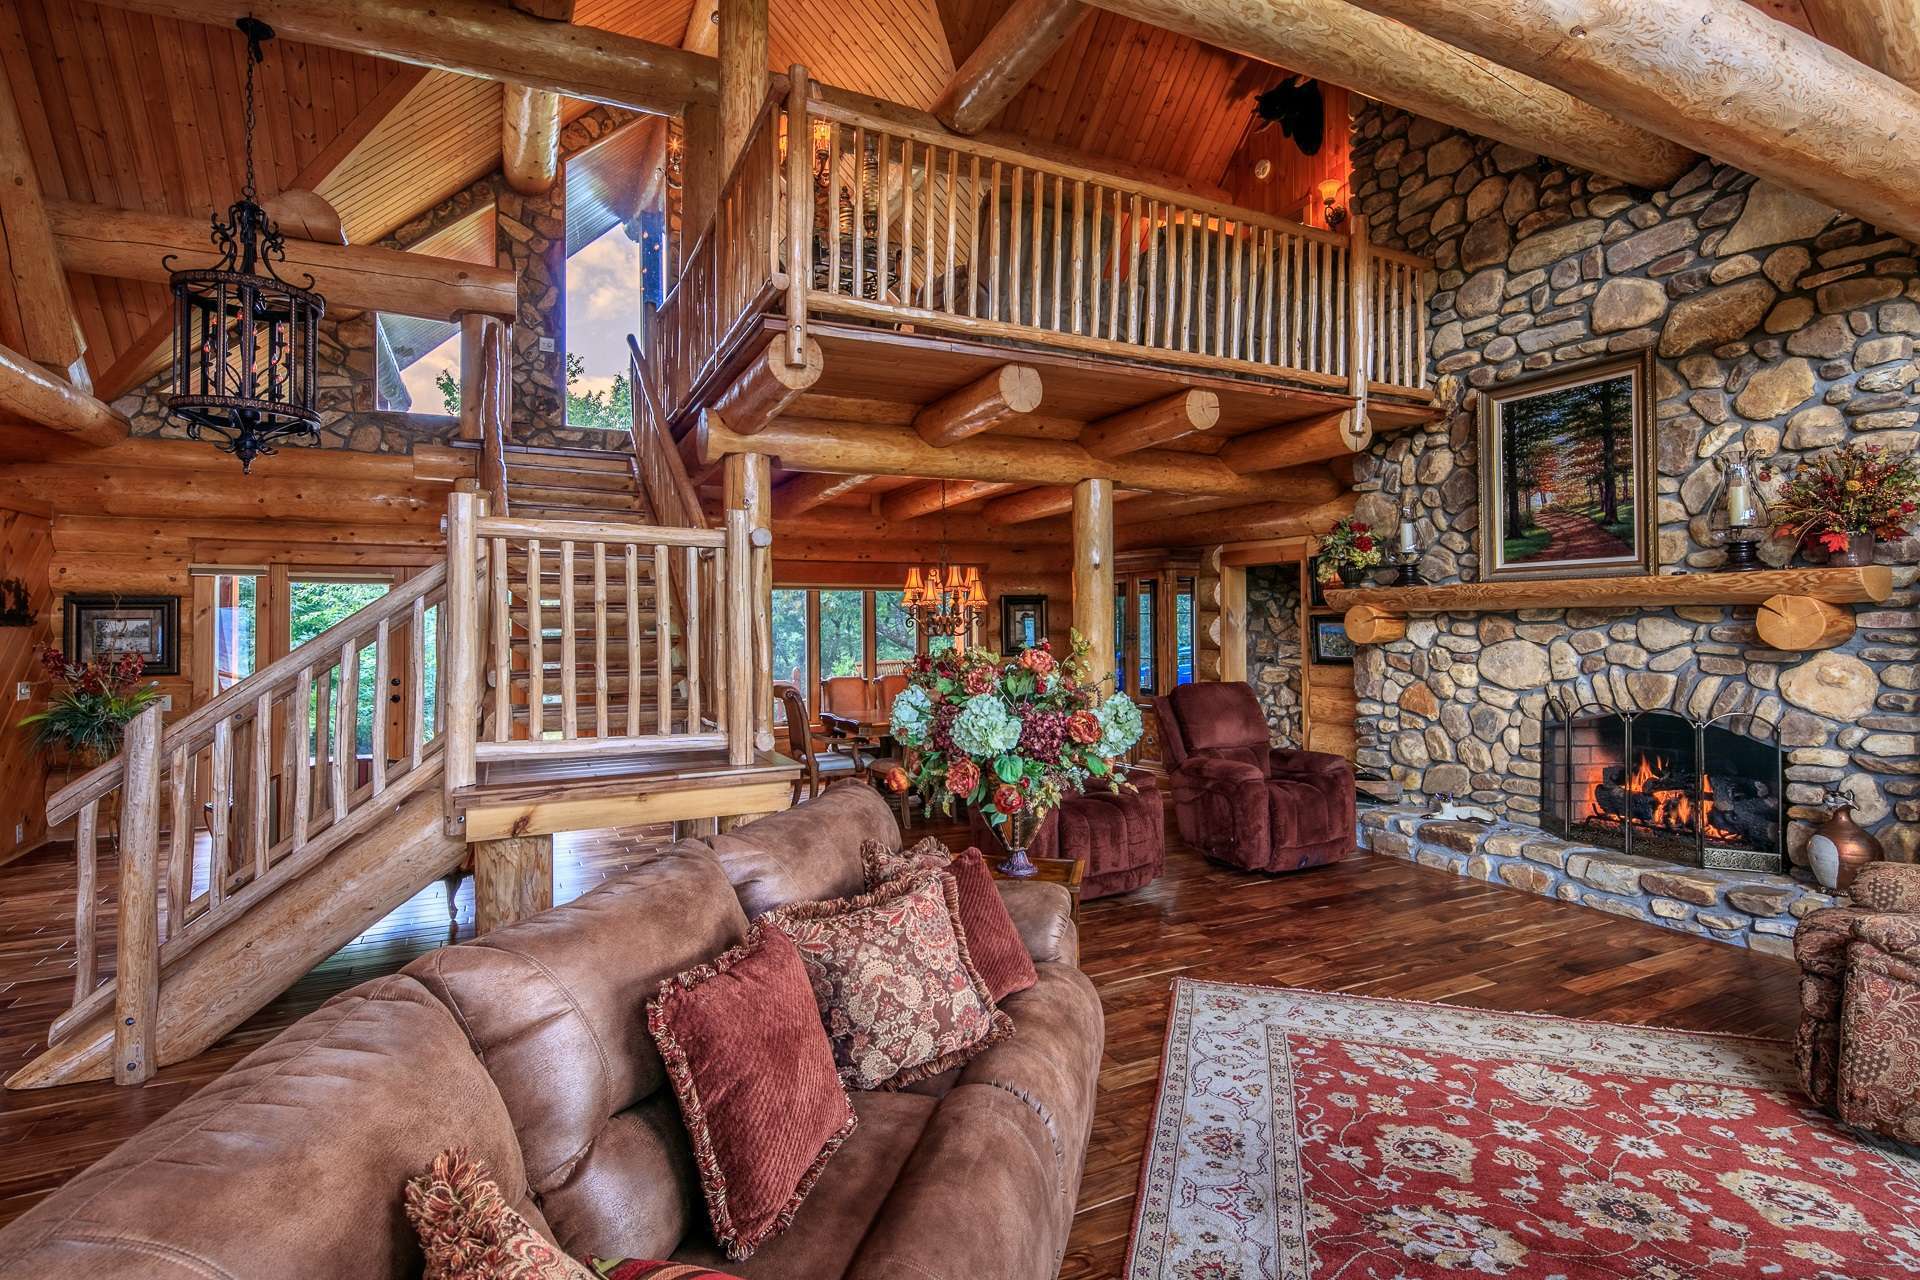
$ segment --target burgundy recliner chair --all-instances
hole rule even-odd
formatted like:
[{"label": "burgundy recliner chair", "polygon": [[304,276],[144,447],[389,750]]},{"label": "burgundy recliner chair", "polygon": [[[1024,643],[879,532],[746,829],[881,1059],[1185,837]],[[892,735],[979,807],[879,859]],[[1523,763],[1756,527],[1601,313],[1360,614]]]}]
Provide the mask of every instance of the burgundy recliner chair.
[{"label": "burgundy recliner chair", "polygon": [[1211,860],[1251,870],[1287,872],[1340,859],[1355,844],[1355,781],[1347,759],[1326,753],[1271,747],[1268,728],[1252,688],[1241,682],[1198,682],[1177,687],[1154,702],[1161,729],[1162,755],[1170,777],[1177,821],[1182,838]]}]

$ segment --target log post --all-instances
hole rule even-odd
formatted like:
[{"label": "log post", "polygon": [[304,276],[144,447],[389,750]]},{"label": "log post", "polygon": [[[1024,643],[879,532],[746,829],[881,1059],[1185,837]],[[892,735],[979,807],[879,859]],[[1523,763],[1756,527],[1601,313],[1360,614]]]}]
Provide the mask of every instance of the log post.
[{"label": "log post", "polygon": [[1852,637],[1857,627],[1852,607],[1833,604],[1806,595],[1776,594],[1763,601],[1756,613],[1756,630],[1760,638],[1773,649],[1790,652],[1828,649],[1844,643]]},{"label": "log post", "polygon": [[0,65],[0,344],[17,348],[31,360],[87,391],[84,349],[64,271],[60,262],[6,68]]},{"label": "log post", "polygon": [[454,796],[476,781],[475,751],[481,695],[481,630],[476,523],[485,505],[476,495],[456,492],[450,495],[447,522],[447,560],[445,650],[440,656],[447,672],[445,691],[447,704],[443,712],[446,737],[443,766],[448,835],[464,836],[464,816],[459,816]]},{"label": "log post", "polygon": [[1074,485],[1072,520],[1072,626],[1089,645],[1089,673],[1101,684],[1116,676],[1114,619],[1115,587],[1113,540],[1113,485],[1108,479],[1085,479]]},{"label": "log post", "polygon": [[1367,396],[1373,361],[1374,315],[1374,271],[1367,217],[1356,211],[1350,219],[1350,237],[1348,261],[1347,349],[1349,393],[1353,398],[1353,430],[1371,433],[1367,412]]},{"label": "log post", "polygon": [[770,88],[768,41],[768,0],[719,0],[719,94],[720,158],[718,183],[731,172],[746,144]]},{"label": "log post", "polygon": [[479,441],[481,459],[477,479],[480,488],[490,495],[489,510],[496,514],[508,514],[506,483],[505,446],[510,427],[512,388],[507,325],[496,316],[470,312],[461,318],[461,376],[460,437]]},{"label": "log post", "polygon": [[471,847],[474,872],[475,934],[481,936],[549,908],[553,905],[553,835],[545,834],[475,842]]},{"label": "log post", "polygon": [[1164,444],[1197,432],[1206,432],[1217,424],[1220,410],[1218,393],[1203,389],[1189,389],[1091,423],[1081,433],[1077,441],[1095,458],[1111,458]]},{"label": "log post", "polygon": [[751,764],[755,753],[753,724],[755,699],[750,692],[754,678],[752,645],[738,639],[753,633],[752,582],[753,574],[748,510],[730,505],[725,514],[726,554],[724,589],[725,634],[734,639],[724,651],[727,690],[725,724],[729,764],[739,766]]},{"label": "log post", "polygon": [[1087,10],[1079,0],[1015,0],[948,82],[933,112],[952,131],[970,136],[985,128],[1070,38]]},{"label": "log post", "polygon": [[1358,604],[1348,609],[1343,618],[1344,628],[1349,638],[1356,644],[1384,644],[1403,639],[1407,630],[1407,618],[1403,615],[1395,614],[1385,607],[1371,604]]},{"label": "log post", "polygon": [[720,127],[718,109],[712,104],[688,105],[683,120],[683,172],[680,250],[683,261],[673,265],[676,279],[686,254],[714,219],[720,188],[725,176],[720,163]]},{"label": "log post", "polygon": [[503,110],[502,173],[513,190],[526,194],[544,194],[553,187],[559,173],[560,94],[509,82],[504,87]]},{"label": "log post", "polygon": [[786,303],[787,327],[785,352],[787,365],[802,369],[808,364],[807,293],[811,283],[813,254],[812,225],[814,208],[812,172],[813,145],[808,108],[809,81],[805,67],[795,64],[789,68],[789,90],[787,107],[786,206],[787,280]]},{"label": "log post", "polygon": [[939,447],[947,447],[999,425],[1017,415],[1033,412],[1040,405],[1042,384],[1038,370],[1028,365],[1008,364],[922,408],[914,419],[914,428],[922,440]]},{"label": "log post", "polygon": [[808,337],[804,343],[801,363],[795,364],[787,360],[788,346],[784,339],[774,338],[710,405],[734,432],[752,435],[767,426],[818,381],[823,371],[823,352],[818,342]]},{"label": "log post", "polygon": [[[121,877],[118,907],[118,955],[115,975],[114,1080],[121,1085],[144,1083],[158,1066],[155,1053],[160,977],[158,902],[160,869],[159,811],[161,800],[161,711],[156,705],[142,712],[126,728],[123,751],[125,770],[121,803],[120,840]],[[173,904],[171,910],[182,910],[185,904]]]}]

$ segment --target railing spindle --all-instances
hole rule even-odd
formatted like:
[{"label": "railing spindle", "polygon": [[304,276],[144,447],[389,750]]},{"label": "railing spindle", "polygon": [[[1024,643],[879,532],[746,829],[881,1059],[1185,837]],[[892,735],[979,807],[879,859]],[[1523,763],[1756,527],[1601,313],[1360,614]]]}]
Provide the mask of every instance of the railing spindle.
[{"label": "railing spindle", "polygon": [[955,298],[955,262],[958,204],[958,151],[948,148],[947,153],[946,228],[945,243],[946,257],[943,276],[943,310],[950,314],[958,314]]},{"label": "railing spindle", "polygon": [[601,738],[609,735],[609,720],[607,662],[607,593],[605,543],[595,542],[593,548],[594,661],[595,733]]},{"label": "railing spindle", "polygon": [[890,300],[887,282],[890,262],[891,204],[892,175],[891,139],[886,133],[876,131],[875,137],[878,154],[878,189],[876,193],[877,249],[875,280],[875,301],[884,303]]},{"label": "railing spindle", "polygon": [[[672,731],[671,610],[671,555],[668,546],[660,544],[654,547],[653,573],[656,616],[656,644],[657,660],[655,678],[656,708],[656,732],[665,735]],[[630,732],[638,733],[639,656],[640,646],[637,614],[630,609],[629,616],[630,675],[631,684],[629,697],[634,710]],[[635,548],[628,546],[628,575],[630,584],[635,576]],[[697,594],[697,583],[689,576],[687,590],[689,598]],[[687,732],[698,732],[698,726],[690,723]]]},{"label": "railing spindle", "polygon": [[545,638],[542,606],[544,589],[542,569],[542,547],[539,539],[529,539],[527,553],[527,597],[529,651],[528,738],[534,741],[543,740],[545,732],[544,717]]},{"label": "railing spindle", "polygon": [[170,756],[168,768],[168,832],[167,937],[177,932],[185,923],[192,890],[194,847],[192,819],[189,807],[189,789],[193,776],[189,766],[190,756],[185,745],[175,746]]},{"label": "railing spindle", "polygon": [[[375,678],[372,698],[371,727],[370,783],[373,795],[380,795],[386,788],[388,767],[389,707],[392,703],[388,691],[392,679],[389,619],[382,617],[375,631]],[[506,605],[503,599],[495,608],[504,614]]]},{"label": "railing spindle", "polygon": [[1033,174],[1033,189],[1031,203],[1030,258],[1030,323],[1037,327],[1042,325],[1043,304],[1044,234],[1045,200],[1044,173],[1036,168]]},{"label": "railing spindle", "polygon": [[850,295],[857,299],[864,298],[865,230],[865,202],[866,134],[863,127],[855,126],[853,133],[852,214],[852,261],[850,275]]},{"label": "railing spindle", "polygon": [[[307,844],[311,820],[312,792],[312,775],[308,725],[309,705],[314,699],[315,687],[311,669],[302,669],[295,677],[291,702],[288,710],[289,772],[292,777],[293,802],[291,819],[292,847],[296,852]],[[417,639],[414,648],[417,653],[421,646]],[[418,765],[417,746],[413,764]]]},{"label": "railing spindle", "polygon": [[1084,179],[1076,179],[1074,186],[1073,226],[1070,271],[1071,283],[1070,332],[1077,334],[1085,333],[1085,306],[1087,269],[1086,248],[1086,183]]},{"label": "railing spindle", "polygon": [[[701,621],[703,584],[700,549],[692,546],[685,548],[684,563],[685,597],[684,642],[687,699],[686,727],[689,734],[702,731],[702,675],[701,666],[702,632]],[[669,647],[660,666],[670,668],[670,638]],[[669,693],[672,685],[670,671],[664,678]]]},{"label": "railing spindle", "polygon": [[338,683],[335,701],[337,723],[335,733],[332,785],[332,806],[335,823],[345,819],[355,784],[357,753],[357,723],[359,700],[358,646],[352,639],[343,643],[340,654]]},{"label": "railing spindle", "polygon": [[1092,215],[1089,230],[1089,261],[1090,274],[1088,294],[1090,336],[1100,337],[1101,295],[1104,266],[1102,251],[1103,188],[1095,182],[1090,189]]},{"label": "railing spindle", "polygon": [[898,295],[903,304],[912,305],[914,294],[913,286],[915,195],[913,175],[914,167],[915,143],[910,137],[902,140],[902,213],[900,233],[902,260]]},{"label": "railing spindle", "polygon": [[99,800],[83,805],[76,818],[75,849],[76,884],[75,927],[75,980],[73,1001],[77,1004],[92,992],[97,980],[98,952],[97,936],[98,878],[97,832]]},{"label": "railing spindle", "polygon": [[1142,279],[1140,273],[1142,222],[1142,199],[1137,193],[1130,197],[1130,216],[1127,231],[1127,276],[1128,306],[1127,341],[1131,344],[1139,344],[1142,313]]},{"label": "railing spindle", "polygon": [[[426,631],[425,626],[425,597],[417,597],[412,604],[409,616],[408,645],[409,677],[407,695],[403,701],[407,711],[407,754],[409,770],[417,769],[422,761],[424,750],[426,708],[424,704]],[[296,692],[296,706],[301,709],[295,715],[304,714],[305,694]],[[304,833],[296,845],[304,843]],[[304,730],[300,737],[304,743]]]},{"label": "railing spindle", "polygon": [[212,737],[208,820],[211,850],[209,880],[210,903],[217,907],[225,898],[231,871],[230,826],[231,819],[233,760],[232,719],[228,717],[215,722]]},{"label": "railing spindle", "polygon": [[1025,197],[1024,168],[1016,165],[1011,172],[1009,187],[1008,276],[1007,288],[1008,318],[1011,323],[1018,324],[1024,323],[1023,298],[1023,278],[1024,246],[1026,241],[1023,209]]},{"label": "railing spindle", "polygon": [[1001,317],[1000,307],[1003,229],[1003,215],[1000,195],[1001,185],[1001,162],[997,159],[991,162],[991,184],[987,201],[990,216],[988,288],[988,320],[998,321]]},{"label": "railing spindle", "polygon": [[560,678],[562,709],[562,738],[577,739],[579,730],[577,687],[576,622],[574,543],[570,540],[561,540],[560,545],[559,609],[560,615]]},{"label": "railing spindle", "polygon": [[249,816],[249,833],[255,878],[265,875],[271,863],[271,783],[272,694],[270,690],[261,693],[256,701],[253,720]]},{"label": "railing spindle", "polygon": [[843,126],[838,122],[829,122],[828,151],[829,158],[826,221],[826,233],[828,244],[828,268],[826,289],[830,293],[838,293],[841,261],[839,215],[842,187],[842,148]]},{"label": "railing spindle", "polygon": [[[489,617],[492,635],[491,660],[493,675],[493,741],[507,741],[512,737],[513,723],[511,700],[513,671],[511,658],[512,608],[506,539],[495,537],[490,546],[491,606]],[[375,776],[379,784],[384,782],[384,763],[376,749]],[[383,692],[386,686],[384,665],[380,687]],[[380,745],[379,729],[376,729],[376,747]],[[385,622],[380,633],[384,642]],[[385,658],[384,647],[381,652],[382,662]]]}]

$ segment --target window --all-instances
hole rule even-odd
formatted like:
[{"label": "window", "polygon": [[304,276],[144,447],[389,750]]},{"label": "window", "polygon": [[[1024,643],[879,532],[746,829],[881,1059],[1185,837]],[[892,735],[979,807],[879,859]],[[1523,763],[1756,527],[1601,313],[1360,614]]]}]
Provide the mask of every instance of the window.
[{"label": "window", "polygon": [[904,670],[916,655],[916,630],[904,606],[904,593],[900,591],[873,592],[876,674],[896,674]]},{"label": "window", "polygon": [[221,692],[253,673],[257,665],[258,625],[258,578],[251,574],[223,574],[214,574],[213,585],[215,617],[213,692]]},{"label": "window", "polygon": [[567,380],[566,423],[572,427],[627,432],[632,426],[627,335],[642,330],[641,246],[629,237],[625,225],[616,222],[591,242],[569,252],[566,267],[566,311],[565,320]]},{"label": "window", "polygon": [[1156,691],[1156,665],[1157,635],[1156,624],[1158,584],[1150,580],[1142,580],[1136,585],[1137,615],[1136,647],[1138,654],[1136,693],[1150,694]]},{"label": "window", "polygon": [[[378,410],[436,416],[457,416],[460,410],[461,348],[460,325],[443,320],[379,313],[375,316],[375,406]],[[495,264],[495,209],[489,204],[420,240],[409,251],[489,267]]]},{"label": "window", "polygon": [[[348,581],[318,579],[289,581],[290,627],[289,634],[292,648],[304,644],[359,609],[383,597],[390,589],[389,582]],[[372,718],[376,707],[384,705],[375,686],[375,646],[369,644],[359,653],[357,667],[355,753],[370,754],[372,741]]]},{"label": "window", "polygon": [[1129,583],[1125,581],[1116,582],[1115,597],[1114,643],[1114,666],[1116,691],[1124,691],[1128,682],[1128,617]]},{"label": "window", "polygon": [[869,674],[866,669],[867,592],[856,590],[824,590],[819,593],[819,628],[820,677],[824,679],[841,676]]},{"label": "window", "polygon": [[772,592],[772,616],[773,680],[791,682],[805,696],[810,684],[809,667],[810,629],[807,616],[808,591],[783,587]]},{"label": "window", "polygon": [[898,590],[780,588],[774,589],[772,606],[773,680],[793,683],[815,713],[822,704],[821,681],[847,676],[873,678],[905,673],[918,653],[942,654],[956,646],[955,636],[921,637],[903,606],[903,593]]},{"label": "window", "polygon": [[1194,579],[1182,577],[1178,579],[1175,597],[1175,684],[1193,683],[1195,677],[1194,596]]}]

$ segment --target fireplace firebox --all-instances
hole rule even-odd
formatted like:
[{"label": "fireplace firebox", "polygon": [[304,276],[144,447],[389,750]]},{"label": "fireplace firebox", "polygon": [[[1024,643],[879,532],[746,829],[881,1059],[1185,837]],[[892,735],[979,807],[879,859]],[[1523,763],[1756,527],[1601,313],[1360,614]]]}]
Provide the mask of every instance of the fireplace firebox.
[{"label": "fireplace firebox", "polygon": [[1782,753],[1773,727],[1751,716],[1736,714],[1700,721],[1662,711],[1630,712],[1589,704],[1543,723],[1544,826],[1569,838],[1683,865],[1780,873],[1784,869]]}]

